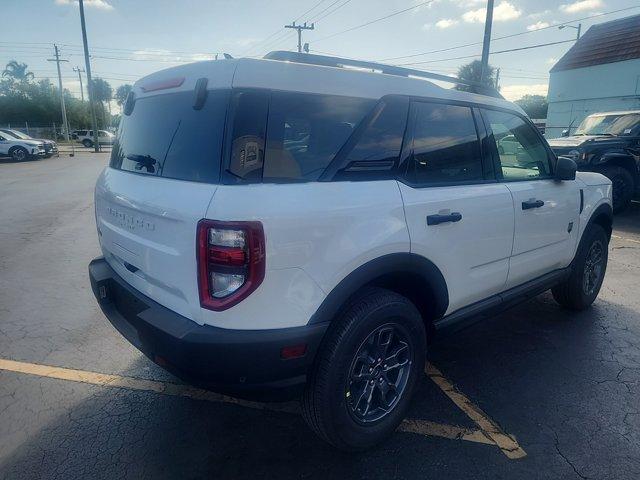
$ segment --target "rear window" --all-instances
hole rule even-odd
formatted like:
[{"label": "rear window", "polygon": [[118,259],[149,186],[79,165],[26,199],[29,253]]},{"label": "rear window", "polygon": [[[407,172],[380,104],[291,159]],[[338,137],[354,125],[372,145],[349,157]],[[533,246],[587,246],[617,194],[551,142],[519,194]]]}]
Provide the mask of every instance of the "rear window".
[{"label": "rear window", "polygon": [[128,116],[123,116],[112,152],[110,165],[114,168],[136,173],[197,182],[218,183],[220,174],[220,161],[222,153],[222,143],[229,92],[221,90],[209,91],[203,108],[197,111],[193,107],[193,91],[157,95],[136,100],[133,112]]},{"label": "rear window", "polygon": [[282,92],[272,92],[269,97],[269,92],[237,92],[234,99],[234,110],[233,135],[229,171],[236,180],[274,182],[316,181],[360,123],[376,102],[370,99],[328,95]]}]

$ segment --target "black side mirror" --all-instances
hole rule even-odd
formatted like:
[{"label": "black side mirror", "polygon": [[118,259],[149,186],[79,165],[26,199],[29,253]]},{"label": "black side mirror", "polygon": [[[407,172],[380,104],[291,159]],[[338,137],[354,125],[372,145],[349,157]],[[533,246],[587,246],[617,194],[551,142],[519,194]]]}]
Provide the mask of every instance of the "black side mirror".
[{"label": "black side mirror", "polygon": [[562,131],[561,136],[562,137],[568,137],[570,132],[569,129],[566,129]]},{"label": "black side mirror", "polygon": [[561,156],[559,156],[556,163],[555,179],[559,181],[564,181],[575,180],[577,168],[576,162],[570,158]]}]

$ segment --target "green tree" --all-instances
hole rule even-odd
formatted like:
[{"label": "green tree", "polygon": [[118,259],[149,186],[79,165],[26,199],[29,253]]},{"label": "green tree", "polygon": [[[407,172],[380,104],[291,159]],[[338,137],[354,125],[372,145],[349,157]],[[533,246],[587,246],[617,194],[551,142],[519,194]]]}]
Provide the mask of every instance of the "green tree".
[{"label": "green tree", "polygon": [[[16,61],[8,63],[0,79],[0,124],[28,122],[33,125],[39,124],[48,126],[54,123],[59,125],[61,121],[60,93],[48,78],[33,82],[33,76],[28,70],[27,65]],[[89,107],[71,94],[68,90],[64,90],[65,101],[68,121],[73,128],[89,127],[90,123]]]},{"label": "green tree", "polygon": [[117,103],[120,107],[124,107],[123,106],[130,91],[132,91],[133,87],[131,84],[124,84],[119,86],[116,90],[114,97]]},{"label": "green tree", "polygon": [[547,98],[541,95],[525,95],[520,99],[515,101],[527,114],[530,118],[543,119],[547,117],[548,103]]},{"label": "green tree", "polygon": [[[494,88],[496,84],[495,73],[495,68],[489,65],[482,77],[482,64],[480,60],[475,60],[472,62],[459,67],[457,75],[459,79],[483,84]],[[463,91],[471,91],[473,88],[463,84],[457,84],[455,89]]]},{"label": "green tree", "polygon": [[28,82],[34,79],[34,73],[28,71],[28,65],[25,63],[20,63],[15,60],[13,60],[8,63],[2,73],[2,77],[9,77],[9,78],[19,82]]},{"label": "green tree", "polygon": [[110,84],[104,79],[98,77],[92,80],[93,94],[93,100],[99,103],[100,109],[100,114],[99,116],[102,120],[101,127],[103,128],[107,126],[111,123],[110,116],[107,119],[107,112],[105,107],[105,103],[109,103],[113,98],[113,90]]}]

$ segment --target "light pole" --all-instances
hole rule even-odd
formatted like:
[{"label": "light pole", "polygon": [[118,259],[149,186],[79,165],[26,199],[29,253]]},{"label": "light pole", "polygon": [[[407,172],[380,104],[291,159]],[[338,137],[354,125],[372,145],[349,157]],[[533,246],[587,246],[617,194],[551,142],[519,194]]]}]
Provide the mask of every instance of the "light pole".
[{"label": "light pole", "polygon": [[578,26],[568,25],[562,25],[558,26],[558,29],[563,30],[561,29],[568,28],[572,28],[577,30],[577,35],[576,40],[579,40],[581,36],[581,32],[582,24],[580,23],[579,22]]}]

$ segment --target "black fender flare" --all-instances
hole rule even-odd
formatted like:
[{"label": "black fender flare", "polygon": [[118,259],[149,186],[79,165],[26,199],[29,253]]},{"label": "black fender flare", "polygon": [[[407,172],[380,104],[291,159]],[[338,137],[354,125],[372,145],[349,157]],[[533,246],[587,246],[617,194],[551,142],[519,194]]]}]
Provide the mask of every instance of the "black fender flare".
[{"label": "black fender flare", "polygon": [[[607,217],[612,227],[613,223],[613,212],[612,207],[607,202],[598,206],[591,214],[583,232],[583,235],[596,221],[599,217],[603,216]],[[609,229],[606,234],[610,237],[612,232]],[[579,240],[582,241],[582,238]]]},{"label": "black fender flare", "polygon": [[393,274],[406,274],[419,277],[431,290],[435,318],[441,317],[448,308],[449,298],[447,286],[443,275],[436,265],[425,257],[415,254],[406,252],[385,255],[372,260],[360,266],[338,283],[327,296],[310,320],[308,324],[328,323],[335,317],[346,302],[363,287],[386,275]]}]

